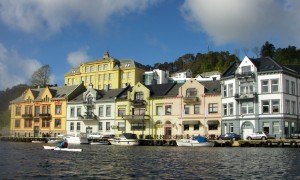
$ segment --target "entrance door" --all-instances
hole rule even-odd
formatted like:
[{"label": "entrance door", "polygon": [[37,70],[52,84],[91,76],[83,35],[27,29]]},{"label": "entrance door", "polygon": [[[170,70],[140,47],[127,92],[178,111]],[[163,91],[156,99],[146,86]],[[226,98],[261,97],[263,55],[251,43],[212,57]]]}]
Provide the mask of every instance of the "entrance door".
[{"label": "entrance door", "polygon": [[92,127],[87,127],[86,130],[86,135],[88,138],[91,133],[92,135]]},{"label": "entrance door", "polygon": [[172,132],[171,127],[166,127],[165,130],[165,138],[171,138]]},{"label": "entrance door", "polygon": [[250,122],[245,122],[242,126],[242,131],[243,135],[242,136],[245,141],[248,135],[253,133],[253,128],[254,130],[253,124]]},{"label": "entrance door", "polygon": [[39,126],[34,126],[34,137],[38,137],[39,135]]}]

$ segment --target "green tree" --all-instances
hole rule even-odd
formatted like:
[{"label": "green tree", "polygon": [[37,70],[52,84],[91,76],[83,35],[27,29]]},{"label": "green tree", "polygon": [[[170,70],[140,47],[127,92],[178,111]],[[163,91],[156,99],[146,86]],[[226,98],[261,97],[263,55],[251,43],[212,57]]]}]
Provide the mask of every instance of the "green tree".
[{"label": "green tree", "polygon": [[270,44],[267,40],[263,46],[262,45],[261,51],[260,53],[261,57],[266,57],[268,56],[273,58],[275,54],[275,47],[271,42]]}]

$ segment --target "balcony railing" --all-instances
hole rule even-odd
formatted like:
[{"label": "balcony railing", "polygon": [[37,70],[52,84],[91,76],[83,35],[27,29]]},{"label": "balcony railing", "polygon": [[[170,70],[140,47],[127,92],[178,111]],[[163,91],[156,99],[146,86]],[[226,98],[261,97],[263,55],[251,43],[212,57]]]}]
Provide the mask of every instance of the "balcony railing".
[{"label": "balcony railing", "polygon": [[236,76],[236,77],[240,79],[243,78],[254,78],[255,76],[256,75],[252,72],[245,72],[241,73],[237,73]]},{"label": "balcony railing", "polygon": [[51,116],[51,114],[49,113],[43,113],[38,115],[40,116],[38,117],[45,118],[50,118]]},{"label": "balcony railing", "polygon": [[22,114],[22,118],[32,118],[34,116],[31,114]]},{"label": "balcony railing", "polygon": [[81,120],[97,120],[97,116],[93,114],[89,114],[91,115],[78,115],[78,119]]},{"label": "balcony railing", "polygon": [[121,117],[125,120],[149,120],[149,115],[124,115]]},{"label": "balcony railing", "polygon": [[252,93],[248,93],[244,94],[245,93],[241,94],[235,94],[235,99],[238,99],[236,100],[241,99],[250,99],[257,98],[257,96],[258,96],[256,92]]},{"label": "balcony railing", "polygon": [[146,101],[144,100],[132,100],[131,103],[132,106],[142,106],[146,105]]},{"label": "balcony railing", "polygon": [[199,98],[197,97],[183,97],[183,101],[186,103],[195,103],[199,101]]}]

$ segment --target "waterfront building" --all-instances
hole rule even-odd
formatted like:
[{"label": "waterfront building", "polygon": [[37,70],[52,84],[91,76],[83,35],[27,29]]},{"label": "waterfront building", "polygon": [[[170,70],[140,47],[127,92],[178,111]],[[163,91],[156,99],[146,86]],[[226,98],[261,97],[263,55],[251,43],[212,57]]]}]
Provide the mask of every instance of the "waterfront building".
[{"label": "waterfront building", "polygon": [[115,97],[125,89],[113,89],[106,91],[95,89],[90,85],[75,98],[68,102],[67,113],[67,123],[66,127],[67,135],[82,137],[89,137],[89,135],[95,133],[103,135],[111,135],[115,134],[114,130],[115,114]]},{"label": "waterfront building", "polygon": [[199,82],[194,79],[190,79],[183,84],[179,89],[179,96],[181,100],[180,104],[181,108],[177,110],[183,113],[179,117],[180,122],[181,134],[186,136],[197,135],[205,136],[213,139],[221,134],[221,102],[220,85],[220,81],[213,81]]},{"label": "waterfront building", "polygon": [[297,65],[293,66],[285,66],[268,57],[264,58],[253,59],[246,56],[242,61],[233,63],[222,75],[221,79],[222,91],[222,133],[233,132],[241,134],[244,139],[246,138],[248,134],[258,131],[265,131],[276,136],[278,138],[286,138],[290,136],[291,132],[299,128],[299,96],[300,92],[299,69]]},{"label": "waterfront building", "polygon": [[131,60],[118,60],[110,56],[108,52],[105,52],[103,57],[99,59],[92,61],[81,63],[79,67],[73,68],[65,74],[64,79],[65,85],[69,86],[72,85],[80,84],[83,82],[85,86],[90,86],[88,85],[93,84],[95,89],[104,90],[123,88],[130,84],[133,85],[138,82],[142,82],[143,78],[143,75],[146,70],[145,66],[135,61]]},{"label": "waterfront building", "polygon": [[168,83],[169,73],[169,71],[165,71],[157,69],[155,69],[151,71],[146,71],[143,76],[143,84],[148,85],[163,84]]},{"label": "waterfront building", "polygon": [[11,134],[17,136],[33,137],[42,136],[55,136],[66,133],[66,117],[67,101],[75,97],[84,87],[81,83],[80,85],[69,86],[55,87],[47,86],[44,88],[35,88],[37,89],[30,88],[25,91],[21,96],[10,102],[11,116]]}]

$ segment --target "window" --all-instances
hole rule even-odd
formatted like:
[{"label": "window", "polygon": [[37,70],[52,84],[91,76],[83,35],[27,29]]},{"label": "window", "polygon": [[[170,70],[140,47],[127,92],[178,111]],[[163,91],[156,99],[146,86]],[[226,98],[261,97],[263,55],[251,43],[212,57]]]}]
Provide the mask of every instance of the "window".
[{"label": "window", "polygon": [[230,123],[229,126],[229,131],[230,133],[234,132],[234,127],[233,123]]},{"label": "window", "polygon": [[111,73],[109,73],[109,80],[112,80],[113,78],[113,74]]},{"label": "window", "polygon": [[291,81],[291,94],[295,95],[296,94],[295,91],[295,82],[293,81]]},{"label": "window", "polygon": [[279,129],[280,125],[279,127],[279,122],[274,122],[273,125],[273,134],[279,134]]},{"label": "window", "polygon": [[253,85],[248,83],[241,83],[240,86],[240,93],[243,94],[252,94],[253,92]]},{"label": "window", "polygon": [[77,107],[77,117],[80,116],[81,116],[81,107]]},{"label": "window", "polygon": [[166,105],[165,108],[165,115],[171,115],[172,114],[172,110],[171,112],[172,109],[172,106],[170,105]]},{"label": "window", "polygon": [[251,71],[251,66],[242,66],[242,74],[249,74]]},{"label": "window", "polygon": [[111,117],[111,106],[106,106],[106,117]]},{"label": "window", "polygon": [[289,80],[284,81],[287,83],[285,83],[286,87],[286,91],[284,92],[289,93]]},{"label": "window", "polygon": [[103,106],[99,106],[98,111],[99,117],[103,117],[104,115],[103,110]]},{"label": "window", "polygon": [[118,122],[118,131],[125,131],[125,123],[123,122]]},{"label": "window", "polygon": [[122,79],[125,79],[126,77],[126,73],[122,73]]},{"label": "window", "polygon": [[286,113],[289,114],[290,114],[290,101],[288,100],[286,100]]},{"label": "window", "polygon": [[34,109],[35,113],[34,111],[34,116],[39,116],[40,112],[40,106],[35,106],[35,111]]},{"label": "window", "polygon": [[107,74],[104,74],[103,77],[104,80],[107,80]]},{"label": "window", "polygon": [[279,85],[278,81],[279,83],[278,79],[272,79],[271,82],[271,90],[274,94],[274,92],[278,92],[279,90]]},{"label": "window", "polygon": [[61,105],[56,105],[55,108],[55,114],[61,114]]},{"label": "window", "polygon": [[269,108],[269,101],[262,101],[262,113],[268,113],[266,114],[270,113]]},{"label": "window", "polygon": [[253,102],[244,102],[242,103],[241,104],[241,113],[244,114],[253,114],[254,113]]},{"label": "window", "polygon": [[101,71],[102,69],[102,65],[98,65],[98,71]]},{"label": "window", "polygon": [[125,108],[119,108],[118,111],[118,116],[121,117],[124,115],[125,115]]},{"label": "window", "polygon": [[227,85],[224,85],[223,88],[223,97],[227,97]]},{"label": "window", "polygon": [[291,114],[296,114],[296,103],[297,102],[293,101],[291,103],[292,108],[291,106],[291,112],[292,110]]},{"label": "window", "polygon": [[21,115],[21,107],[20,106],[16,106],[16,111],[15,115],[17,116]]},{"label": "window", "polygon": [[156,115],[160,116],[163,115],[163,107],[161,106],[156,106]]},{"label": "window", "polygon": [[135,123],[131,123],[131,128],[132,132],[134,130],[145,130],[145,124],[141,122],[137,122]]},{"label": "window", "polygon": [[199,104],[195,104],[194,107],[194,114],[200,114],[200,105]]},{"label": "window", "polygon": [[55,119],[55,128],[61,128],[61,119]]},{"label": "window", "polygon": [[42,119],[42,127],[45,128],[49,128],[50,126],[50,119]]},{"label": "window", "polygon": [[136,92],[135,95],[135,100],[143,100],[144,99],[143,96],[143,92]]},{"label": "window", "polygon": [[71,122],[70,125],[70,131],[74,131],[74,122]]},{"label": "window", "polygon": [[228,96],[231,97],[233,96],[233,84],[228,84]]},{"label": "window", "polygon": [[98,81],[102,81],[101,80],[102,77],[100,73],[98,76]]},{"label": "window", "polygon": [[72,107],[70,109],[70,117],[75,117],[75,109],[76,108]]},{"label": "window", "polygon": [[199,126],[200,128],[199,124],[195,124],[194,126],[194,130],[199,130]]},{"label": "window", "polygon": [[233,103],[229,103],[229,114],[227,115],[233,115]]},{"label": "window", "polygon": [[270,129],[269,125],[269,122],[263,122],[263,131],[270,133],[269,132],[269,127]]},{"label": "window", "polygon": [[188,131],[189,129],[189,125],[184,125],[184,131]]},{"label": "window", "polygon": [[195,88],[190,88],[186,90],[186,97],[196,97],[197,95],[197,89]]},{"label": "window", "polygon": [[218,104],[216,103],[210,103],[209,106],[209,113],[218,113]]},{"label": "window", "polygon": [[51,113],[50,109],[51,111],[51,106],[49,105],[45,105],[43,106],[42,107],[42,114],[50,114]]},{"label": "window", "polygon": [[190,114],[189,106],[188,105],[184,105],[184,114]]},{"label": "window", "polygon": [[145,108],[133,108],[133,115],[145,115]]},{"label": "window", "polygon": [[32,106],[25,106],[25,114],[32,114]]},{"label": "window", "polygon": [[20,128],[20,121],[21,120],[17,119],[15,121],[15,128]]},{"label": "window", "polygon": [[126,78],[130,79],[131,77],[131,72],[128,72],[128,77]]},{"label": "window", "polygon": [[81,126],[80,122],[77,122],[77,131],[80,131],[81,130]]},{"label": "window", "polygon": [[110,122],[106,122],[106,131],[110,131]]},{"label": "window", "polygon": [[100,122],[98,123],[99,127],[98,125],[98,130],[102,131],[103,129],[103,122]]},{"label": "window", "polygon": [[226,116],[227,116],[227,104],[223,104],[223,115]]},{"label": "window", "polygon": [[272,100],[272,113],[279,113],[279,100]]},{"label": "window", "polygon": [[209,124],[208,126],[208,130],[218,130],[218,124]]},{"label": "window", "polygon": [[90,70],[89,66],[86,66],[85,68],[85,72],[90,72]]},{"label": "window", "polygon": [[32,120],[30,119],[25,119],[24,124],[24,128],[31,128],[32,126]]},{"label": "window", "polygon": [[104,64],[104,70],[108,70],[108,64]]},{"label": "window", "polygon": [[267,80],[263,80],[261,81],[262,87],[262,93],[268,93],[269,91],[269,81]]},{"label": "window", "polygon": [[94,72],[95,71],[95,67],[93,66],[91,66],[91,72]]}]

